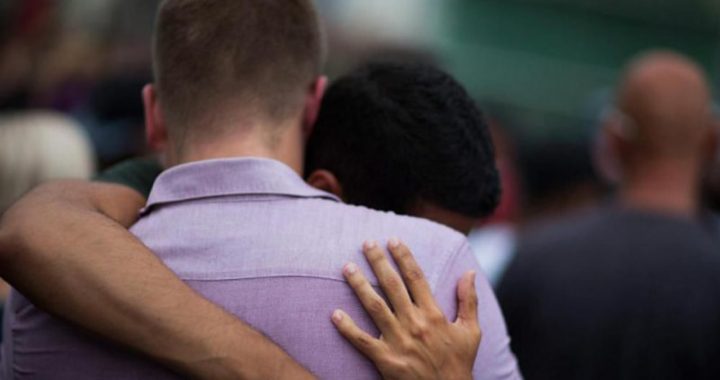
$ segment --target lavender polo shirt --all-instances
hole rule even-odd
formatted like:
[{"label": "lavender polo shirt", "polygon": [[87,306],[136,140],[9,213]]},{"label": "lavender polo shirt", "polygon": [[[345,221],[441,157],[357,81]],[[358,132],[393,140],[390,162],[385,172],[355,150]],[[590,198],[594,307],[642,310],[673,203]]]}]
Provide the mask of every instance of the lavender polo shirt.
[{"label": "lavender polo shirt", "polygon": [[[335,308],[345,309],[366,331],[377,332],[342,276],[341,269],[347,262],[357,262],[366,273],[371,273],[361,253],[362,242],[371,238],[383,242],[391,236],[399,236],[413,249],[443,310],[451,319],[456,317],[456,283],[464,272],[472,269],[481,273],[464,236],[429,221],[345,205],[332,196],[308,186],[294,171],[279,162],[261,159],[228,159],[193,163],[169,169],[158,178],[141,219],[132,229],[163,261],[194,289],[262,332],[285,349],[294,358],[322,379],[376,379],[378,374],[372,365],[337,333],[329,318]],[[13,379],[169,379],[177,376],[152,363],[94,338],[38,310],[21,295],[14,292],[8,307],[5,342],[2,348],[2,379]],[[483,276],[479,274],[477,282],[480,321],[484,334],[475,365],[475,379],[514,379],[520,377],[501,313],[492,290]]]}]

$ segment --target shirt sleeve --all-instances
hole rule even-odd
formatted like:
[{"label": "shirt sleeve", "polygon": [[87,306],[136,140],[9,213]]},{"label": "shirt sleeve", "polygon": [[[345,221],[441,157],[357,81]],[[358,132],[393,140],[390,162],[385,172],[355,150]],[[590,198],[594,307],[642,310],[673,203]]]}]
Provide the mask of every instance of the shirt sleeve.
[{"label": "shirt sleeve", "polygon": [[474,257],[468,242],[464,240],[455,256],[451,260],[439,281],[436,290],[436,298],[447,318],[454,322],[457,316],[457,284],[464,273],[473,270],[477,272],[476,285],[479,301],[478,313],[480,325],[483,335],[474,368],[473,379],[512,380],[522,378],[515,357],[510,348],[510,341],[503,316],[492,288],[482,270]]},{"label": "shirt sleeve", "polygon": [[158,159],[154,157],[142,158],[128,160],[118,164],[102,172],[94,178],[95,181],[123,185],[131,188],[137,191],[147,199],[152,189],[154,182],[161,173],[163,169]]}]

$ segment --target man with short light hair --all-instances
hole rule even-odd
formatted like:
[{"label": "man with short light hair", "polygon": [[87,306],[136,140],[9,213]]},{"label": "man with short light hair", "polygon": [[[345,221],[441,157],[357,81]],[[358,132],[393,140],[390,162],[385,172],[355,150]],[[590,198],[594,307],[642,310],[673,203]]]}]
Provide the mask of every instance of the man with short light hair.
[{"label": "man with short light hair", "polygon": [[[390,230],[412,246],[429,284],[414,306],[407,296],[389,299],[396,313],[429,308],[431,289],[440,306],[431,312],[433,322],[443,315],[464,314],[455,308],[455,285],[463,273],[479,270],[463,235],[427,221],[343,205],[334,196],[307,186],[298,175],[302,171],[304,144],[318,113],[326,79],[318,76],[322,50],[319,29],[311,2],[299,0],[168,0],[161,5],[155,47],[157,87],[147,86],[143,92],[149,141],[153,147],[164,149],[169,170],[158,178],[142,218],[132,231],[194,289],[267,335],[319,378],[377,378],[376,369],[336,332],[327,318],[338,305],[334,320],[343,334],[365,344],[363,352],[369,355],[369,344],[385,347],[401,337],[383,333],[383,340],[375,340],[359,330],[376,331],[337,269],[349,262],[365,262],[356,243],[367,239],[381,240]],[[13,309],[26,311],[14,314],[9,361],[2,364],[58,379],[107,378],[167,378],[173,375],[150,362],[145,362],[80,334],[39,311],[18,294]],[[487,281],[480,276],[475,284],[480,295],[479,315],[485,334],[474,364],[452,374],[441,361],[433,373],[420,373],[415,377],[518,378],[502,316]],[[400,324],[379,297],[361,298],[381,331]],[[346,265],[344,275],[355,289],[370,288],[361,275],[369,269],[363,264]],[[377,253],[378,243],[366,244],[371,266],[376,269],[387,259]],[[384,288],[397,288],[399,278],[388,279],[385,273],[369,281]],[[412,293],[419,281],[417,268],[408,279]],[[16,350],[12,347],[54,347],[53,351]],[[431,334],[426,323],[414,334]],[[397,250],[399,243],[394,239],[390,246]],[[468,330],[470,342],[477,332]],[[71,368],[61,363],[74,362]]]}]

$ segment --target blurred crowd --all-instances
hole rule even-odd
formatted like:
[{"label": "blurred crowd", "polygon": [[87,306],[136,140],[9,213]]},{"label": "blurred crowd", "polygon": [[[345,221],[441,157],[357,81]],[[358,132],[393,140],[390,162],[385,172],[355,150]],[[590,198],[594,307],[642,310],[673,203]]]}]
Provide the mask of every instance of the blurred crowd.
[{"label": "blurred crowd", "polygon": [[[500,204],[492,216],[478,222],[468,237],[477,259],[498,294],[519,363],[527,378],[561,378],[569,372],[572,378],[603,378],[603,374],[589,373],[598,367],[598,357],[626,370],[626,374],[653,374],[660,378],[708,378],[685,356],[700,355],[708,368],[715,368],[714,359],[702,357],[709,340],[720,340],[720,305],[720,300],[709,301],[720,289],[697,289],[720,285],[707,279],[720,273],[703,273],[712,265],[695,256],[714,252],[720,258],[720,150],[715,139],[720,135],[719,109],[703,120],[703,94],[713,86],[689,58],[663,51],[630,63],[624,77],[617,77],[617,90],[600,104],[572,136],[549,135],[530,141],[519,134],[506,110],[478,99],[490,127],[502,188]],[[157,0],[5,0],[0,5],[0,212],[37,184],[56,178],[87,179],[125,159],[147,155],[141,94],[142,86],[152,80],[150,45]],[[335,76],[364,61],[378,57],[415,62],[443,61],[424,49],[361,39],[342,31],[342,25],[327,22],[331,47],[329,69]],[[687,339],[678,339],[663,326],[690,326]],[[668,374],[655,362],[676,358],[679,372]],[[332,0],[320,2],[326,15],[335,12]],[[646,305],[626,304],[622,296],[645,300]],[[0,282],[0,301],[7,295],[8,287]],[[613,346],[622,340],[638,350]],[[687,347],[657,347],[683,341]],[[584,345],[589,349],[575,356],[569,354]],[[644,350],[646,357],[630,357]],[[677,322],[669,314],[689,321]],[[692,129],[699,124],[708,131]]]},{"label": "blurred crowd", "polygon": [[31,0],[15,1],[3,1],[2,41],[0,39],[0,110],[6,115],[39,110],[65,116],[81,127],[92,145],[97,159],[91,160],[102,168],[117,161],[143,152],[142,105],[138,95],[142,87],[151,77],[149,48],[154,10],[158,3],[151,1],[99,1],[95,2],[73,1]]}]

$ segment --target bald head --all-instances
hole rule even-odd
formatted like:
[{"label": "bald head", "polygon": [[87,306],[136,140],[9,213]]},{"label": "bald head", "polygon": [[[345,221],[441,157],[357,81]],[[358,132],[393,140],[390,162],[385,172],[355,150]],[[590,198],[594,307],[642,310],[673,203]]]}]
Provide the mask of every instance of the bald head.
[{"label": "bald head", "polygon": [[687,58],[671,52],[654,52],[642,56],[632,62],[627,69],[618,92],[618,107],[626,117],[623,123],[623,136],[631,148],[631,153],[644,160],[673,159],[684,159],[696,157],[701,154],[701,147],[708,136],[711,125],[711,97],[705,76],[701,68]]}]

